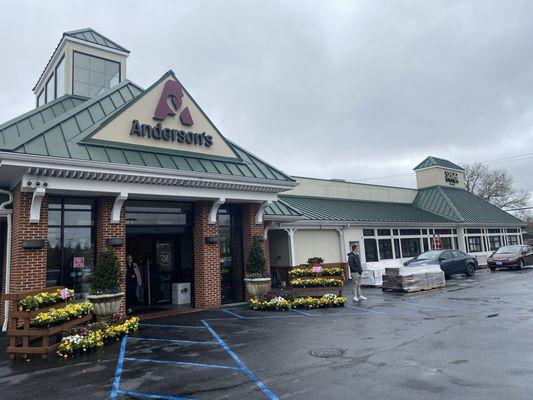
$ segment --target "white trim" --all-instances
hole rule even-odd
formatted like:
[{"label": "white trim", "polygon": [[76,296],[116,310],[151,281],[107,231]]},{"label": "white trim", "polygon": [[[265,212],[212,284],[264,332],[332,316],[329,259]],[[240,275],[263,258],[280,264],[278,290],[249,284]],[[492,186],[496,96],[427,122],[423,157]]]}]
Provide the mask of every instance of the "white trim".
[{"label": "white trim", "polygon": [[217,223],[217,217],[219,208],[225,203],[225,198],[218,198],[218,199],[214,201],[211,207],[208,217],[208,223],[209,225],[213,225]]},{"label": "white trim", "polygon": [[127,199],[128,197],[128,193],[123,192],[116,196],[113,206],[111,214],[111,219],[110,223],[113,224],[119,224],[120,220],[121,210],[124,203]]},{"label": "white trim", "polygon": [[289,254],[291,263],[291,267],[295,266],[296,265],[296,261],[294,246],[294,234],[297,229],[293,228],[288,228],[290,229],[283,229],[287,232],[289,241]]},{"label": "white trim", "polygon": [[109,52],[117,54],[123,56],[128,57],[130,53],[122,51],[123,50],[113,49],[113,48],[88,41],[68,36],[67,35],[63,38],[67,41],[69,41],[98,49]]},{"label": "white trim", "polygon": [[263,216],[265,211],[268,207],[272,205],[272,201],[265,201],[259,207],[255,216],[255,223],[258,224],[263,224]]},{"label": "white trim", "polygon": [[34,189],[33,194],[30,210],[30,223],[39,223],[40,219],[41,205],[46,191],[44,187],[38,187]]}]

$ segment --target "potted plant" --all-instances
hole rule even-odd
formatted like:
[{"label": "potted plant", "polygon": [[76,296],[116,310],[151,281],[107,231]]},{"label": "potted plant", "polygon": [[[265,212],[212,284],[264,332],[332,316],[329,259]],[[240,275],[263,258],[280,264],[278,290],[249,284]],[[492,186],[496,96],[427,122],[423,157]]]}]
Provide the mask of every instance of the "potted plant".
[{"label": "potted plant", "polygon": [[246,276],[244,280],[247,293],[250,298],[257,298],[262,296],[271,289],[271,279],[269,273],[266,269],[265,255],[261,244],[258,240],[254,240],[251,247],[246,268]]},{"label": "potted plant", "polygon": [[320,257],[310,257],[307,262],[310,267],[316,267],[321,265],[325,261]]},{"label": "potted plant", "polygon": [[119,308],[121,299],[125,293],[120,292],[119,285],[121,279],[120,266],[119,262],[115,254],[109,250],[105,250],[99,255],[97,265],[92,280],[90,294],[88,298],[94,307],[93,313],[96,315],[98,320],[105,320],[116,314]]}]

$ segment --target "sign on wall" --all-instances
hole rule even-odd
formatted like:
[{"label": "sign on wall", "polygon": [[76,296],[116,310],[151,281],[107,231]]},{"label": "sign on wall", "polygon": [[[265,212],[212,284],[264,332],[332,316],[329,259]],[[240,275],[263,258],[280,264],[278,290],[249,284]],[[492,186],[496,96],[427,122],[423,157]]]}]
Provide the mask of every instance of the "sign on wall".
[{"label": "sign on wall", "polygon": [[457,185],[459,182],[459,180],[458,173],[453,171],[444,171],[444,178],[447,183],[453,186]]}]

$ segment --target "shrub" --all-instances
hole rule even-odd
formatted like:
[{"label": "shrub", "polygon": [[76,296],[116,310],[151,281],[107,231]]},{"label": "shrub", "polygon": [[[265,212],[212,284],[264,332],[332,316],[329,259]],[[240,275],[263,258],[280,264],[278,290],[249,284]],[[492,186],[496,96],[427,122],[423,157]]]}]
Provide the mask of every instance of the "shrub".
[{"label": "shrub", "polygon": [[92,278],[91,289],[91,294],[99,295],[104,294],[117,293],[119,290],[119,285],[121,278],[119,261],[115,254],[109,250],[104,250],[99,256],[97,265]]},{"label": "shrub", "polygon": [[252,278],[256,278],[267,277],[265,256],[262,244],[258,240],[254,240],[251,247],[246,268],[247,277]]},{"label": "shrub", "polygon": [[307,260],[308,265],[318,265],[323,264],[324,261],[323,258],[319,257],[312,257]]}]

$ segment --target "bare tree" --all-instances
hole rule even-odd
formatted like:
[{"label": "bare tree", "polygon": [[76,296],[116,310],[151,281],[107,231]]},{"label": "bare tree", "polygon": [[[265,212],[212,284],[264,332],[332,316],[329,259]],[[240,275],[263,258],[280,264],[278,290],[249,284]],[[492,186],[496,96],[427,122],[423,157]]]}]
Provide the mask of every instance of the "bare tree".
[{"label": "bare tree", "polygon": [[503,209],[509,209],[522,208],[527,206],[530,198],[530,193],[526,190],[518,189],[514,187],[513,180],[510,174],[505,169],[491,169],[487,166],[477,162],[465,165],[465,182],[467,190],[481,198]]}]

